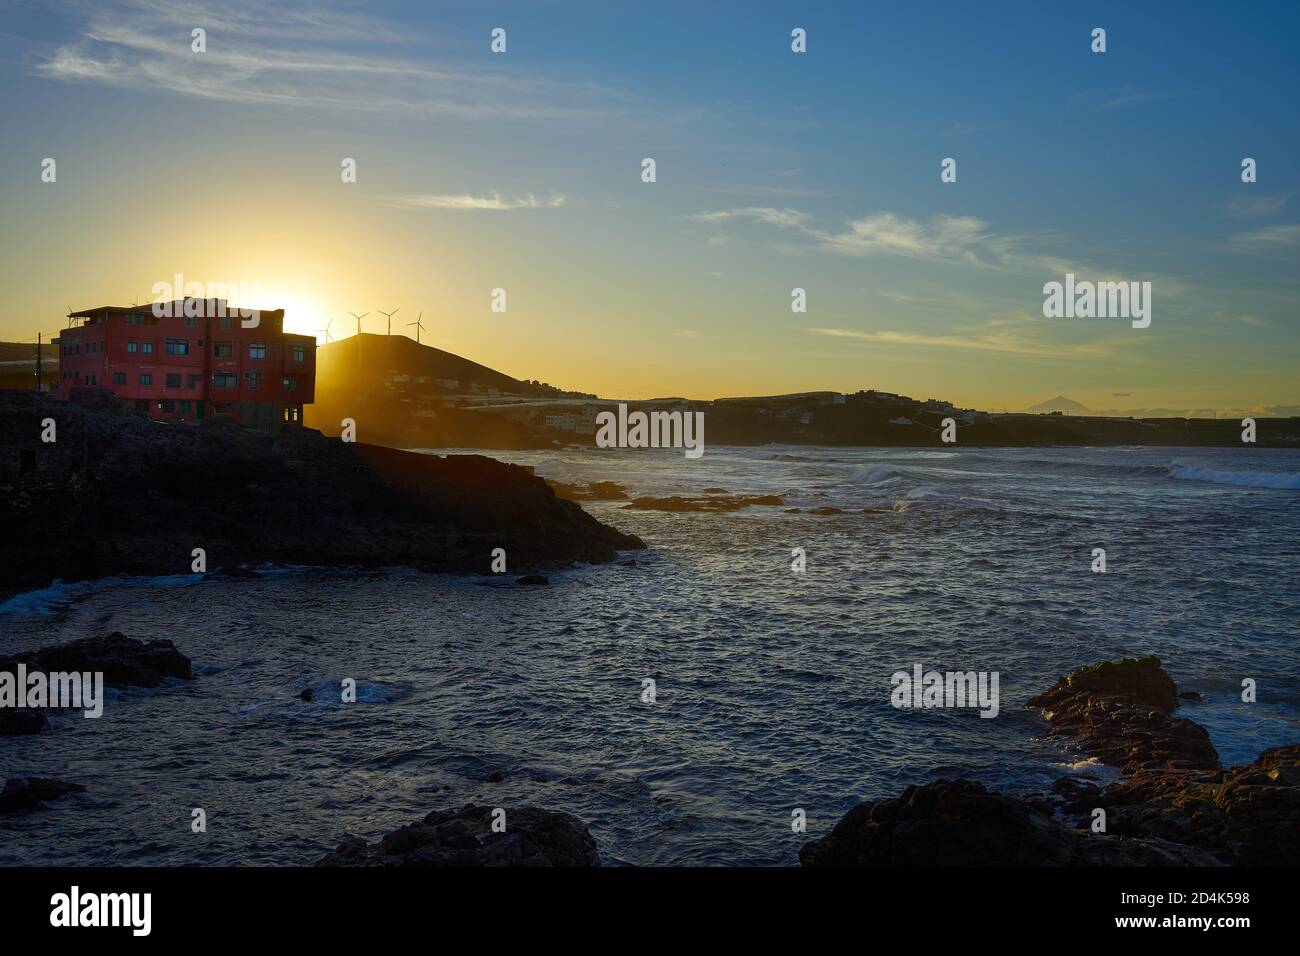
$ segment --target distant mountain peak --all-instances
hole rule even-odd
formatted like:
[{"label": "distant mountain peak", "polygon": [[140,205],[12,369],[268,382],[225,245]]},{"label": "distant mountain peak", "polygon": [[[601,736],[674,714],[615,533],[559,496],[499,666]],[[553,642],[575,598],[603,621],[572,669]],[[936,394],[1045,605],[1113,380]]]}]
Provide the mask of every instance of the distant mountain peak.
[{"label": "distant mountain peak", "polygon": [[1030,407],[1025,410],[1030,413],[1045,414],[1059,411],[1065,414],[1088,414],[1091,410],[1083,404],[1060,395],[1046,401]]}]

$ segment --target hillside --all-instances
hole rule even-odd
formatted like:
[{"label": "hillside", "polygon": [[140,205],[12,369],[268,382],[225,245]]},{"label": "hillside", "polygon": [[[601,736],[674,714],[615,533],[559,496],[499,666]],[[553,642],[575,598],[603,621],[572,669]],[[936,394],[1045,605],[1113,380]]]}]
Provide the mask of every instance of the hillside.
[{"label": "hillside", "polygon": [[1067,415],[1090,415],[1090,409],[1081,403],[1059,395],[1051,399],[1028,408],[1024,411],[1033,414],[1047,414],[1058,412]]},{"label": "hillside", "polygon": [[[0,342],[0,388],[17,389],[34,389],[35,357],[35,343]],[[58,347],[47,343],[42,345],[42,379],[47,388],[57,382],[58,370]]]}]

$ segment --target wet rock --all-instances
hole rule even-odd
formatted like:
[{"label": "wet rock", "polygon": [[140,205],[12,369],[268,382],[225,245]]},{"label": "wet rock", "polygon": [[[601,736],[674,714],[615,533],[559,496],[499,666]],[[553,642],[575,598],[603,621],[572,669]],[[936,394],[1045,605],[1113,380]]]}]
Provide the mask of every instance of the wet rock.
[{"label": "wet rock", "polygon": [[704,494],[730,494],[726,489],[718,487],[711,487],[709,488],[704,488],[702,492]]},{"label": "wet rock", "polygon": [[1193,691],[1185,691],[1178,694],[1179,699],[1194,701],[1202,701],[1203,697],[1199,692]]},{"label": "wet rock", "polygon": [[639,497],[624,507],[628,509],[684,513],[687,512],[731,512],[754,506],[780,506],[785,504],[780,497],[773,495],[716,495],[708,497],[693,497],[673,496],[660,498],[654,497]]},{"label": "wet rock", "polygon": [[837,507],[829,506],[822,506],[809,511],[810,514],[824,516],[844,514],[843,510]]},{"label": "wet rock", "polygon": [[47,802],[52,802],[72,793],[85,791],[85,787],[78,784],[43,778],[12,778],[7,780],[0,794],[0,813],[9,814],[34,809]]},{"label": "wet rock", "polygon": [[315,690],[309,687],[301,691],[298,696],[299,699],[308,702],[313,701],[315,696]]},{"label": "wet rock", "polygon": [[103,672],[105,686],[120,688],[130,686],[153,688],[160,686],[166,678],[192,679],[190,660],[178,651],[171,640],[139,641],[115,632],[106,636],[83,639],[34,651],[24,651],[0,661],[0,670],[13,671],[19,662],[25,664],[28,671]]},{"label": "wet rock", "polygon": [[213,580],[217,581],[228,580],[253,580],[260,579],[264,576],[256,570],[243,565],[232,568],[217,568],[210,572],[205,573],[203,577],[204,581]]},{"label": "wet rock", "polygon": [[1085,751],[1103,762],[1117,767],[1130,774],[1145,768],[1176,770],[1217,770],[1219,757],[1205,729],[1191,720],[1170,716],[1178,705],[1177,688],[1156,657],[1151,657],[1104,662],[1074,671],[1044,693],[1029,699],[1029,706],[1042,709],[1051,725],[1050,736],[1076,736]]},{"label": "wet rock", "polygon": [[532,574],[522,576],[516,580],[516,585],[529,586],[549,586],[549,580],[545,575]]},{"label": "wet rock", "polygon": [[604,501],[627,500],[628,496],[623,485],[613,481],[599,481],[586,484],[574,483],[573,484],[546,479],[547,483],[559,498],[572,501]]},{"label": "wet rock", "polygon": [[37,709],[18,709],[2,708],[0,712],[0,736],[14,736],[36,734],[48,727],[48,719],[44,711]]},{"label": "wet rock", "polygon": [[596,844],[584,825],[572,815],[529,807],[505,810],[506,832],[492,832],[492,807],[468,805],[459,810],[434,811],[418,822],[390,832],[374,844],[352,837],[318,862],[317,866],[600,866]]},{"label": "wet rock", "polygon": [[1212,865],[1217,862],[1211,854],[1156,839],[1131,839],[1065,827],[1036,804],[989,792],[978,782],[962,779],[908,787],[900,797],[863,803],[848,812],[826,838],[806,844],[799,853],[802,866],[1079,866]]}]

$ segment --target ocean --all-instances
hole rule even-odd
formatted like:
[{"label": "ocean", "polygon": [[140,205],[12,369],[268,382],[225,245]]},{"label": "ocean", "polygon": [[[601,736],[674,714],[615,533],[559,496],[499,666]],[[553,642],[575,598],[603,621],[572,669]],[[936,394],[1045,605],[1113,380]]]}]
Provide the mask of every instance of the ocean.
[{"label": "ocean", "polygon": [[[1060,741],[1037,738],[1043,722],[1023,704],[1071,669],[1104,659],[1156,653],[1180,686],[1205,695],[1181,710],[1208,728],[1225,764],[1252,761],[1263,748],[1300,741],[1300,452],[1262,449],[1067,448],[939,450],[712,446],[695,462],[674,451],[584,449],[489,453],[562,481],[618,480],[634,495],[700,494],[706,487],[783,496],[786,505],[713,515],[624,510],[622,501],[585,504],[593,514],[651,546],[625,563],[550,572],[550,588],[393,570],[274,568],[257,580],[203,582],[189,575],[58,585],[0,605],[0,654],[111,632],[141,639],[170,638],[193,662],[197,679],[148,691],[111,692],[100,720],[58,715],[44,735],[0,739],[6,776],[47,776],[84,784],[88,790],[39,812],[0,817],[0,864],[312,864],[349,834],[373,838],[440,807],[532,805],[571,812],[588,825],[607,864],[786,865],[860,800],[896,795],[908,784],[964,775],[1006,792],[1041,791],[1066,772],[1114,777]],[[969,710],[901,710],[890,706],[891,674],[913,668],[998,672],[1002,700],[995,720]],[[191,833],[192,809],[205,809],[207,833]],[[343,679],[357,681],[356,703],[339,700]],[[1257,682],[1257,701],[1240,700],[1244,678]],[[793,810],[805,811],[808,833],[792,832]],[[1094,548],[1106,549],[1106,573],[1093,573]],[[643,679],[655,681],[656,701],[642,702]],[[794,548],[805,551],[806,571],[792,571]]]}]

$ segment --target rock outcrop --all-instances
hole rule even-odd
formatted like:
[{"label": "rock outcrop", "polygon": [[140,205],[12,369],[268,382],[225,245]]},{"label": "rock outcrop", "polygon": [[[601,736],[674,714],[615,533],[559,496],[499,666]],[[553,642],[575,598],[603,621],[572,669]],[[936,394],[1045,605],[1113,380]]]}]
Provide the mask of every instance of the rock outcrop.
[{"label": "rock outcrop", "polygon": [[0,814],[9,814],[35,809],[44,803],[55,801],[72,793],[85,791],[85,787],[78,784],[43,778],[12,778],[7,780],[0,794]]},{"label": "rock outcrop", "polygon": [[493,808],[468,804],[463,809],[430,812],[422,821],[392,831],[373,844],[358,838],[346,840],[334,851],[317,862],[316,866],[554,866],[571,867],[600,866],[600,859],[593,839],[582,822],[567,814],[527,807],[505,810],[506,832],[493,832]]},{"label": "rock outcrop", "polygon": [[1176,686],[1155,656],[1094,664],[1063,677],[1049,690],[1030,699],[1029,706],[1042,709],[1051,725],[1051,736],[1076,736],[1085,752],[1130,774],[1145,769],[1172,770],[1217,770],[1220,760],[1206,730],[1191,720],[1171,716],[1178,705]]},{"label": "rock outcrop", "polygon": [[[476,455],[439,457],[329,439],[314,430],[292,426],[277,435],[249,430],[219,418],[197,425],[166,425],[114,408],[92,408],[28,392],[0,391],[0,561],[0,598],[51,584],[117,574],[190,573],[193,548],[204,548],[208,568],[254,567],[265,562],[318,565],[409,566],[430,571],[488,573],[493,548],[506,548],[512,570],[527,571],[573,563],[611,561],[619,550],[645,547],[641,540],[601,524],[575,503],[564,501],[528,469]],[[56,421],[57,441],[41,442],[43,419]]]},{"label": "rock outcrop", "polygon": [[[123,688],[131,686],[149,688],[159,687],[166,678],[192,679],[191,663],[169,640],[139,641],[115,632],[105,636],[88,638],[32,651],[24,651],[0,660],[0,671],[16,675],[20,662],[29,675],[35,672],[102,673],[105,687]],[[39,733],[49,725],[44,710],[0,708],[0,737]]]},{"label": "rock outcrop", "polygon": [[825,838],[805,845],[800,852],[801,866],[1091,866],[1212,865],[1218,862],[1210,854],[1156,839],[1137,840],[1069,828],[1032,803],[988,791],[978,782],[963,779],[934,781],[923,786],[908,787],[900,797],[859,804]]}]

